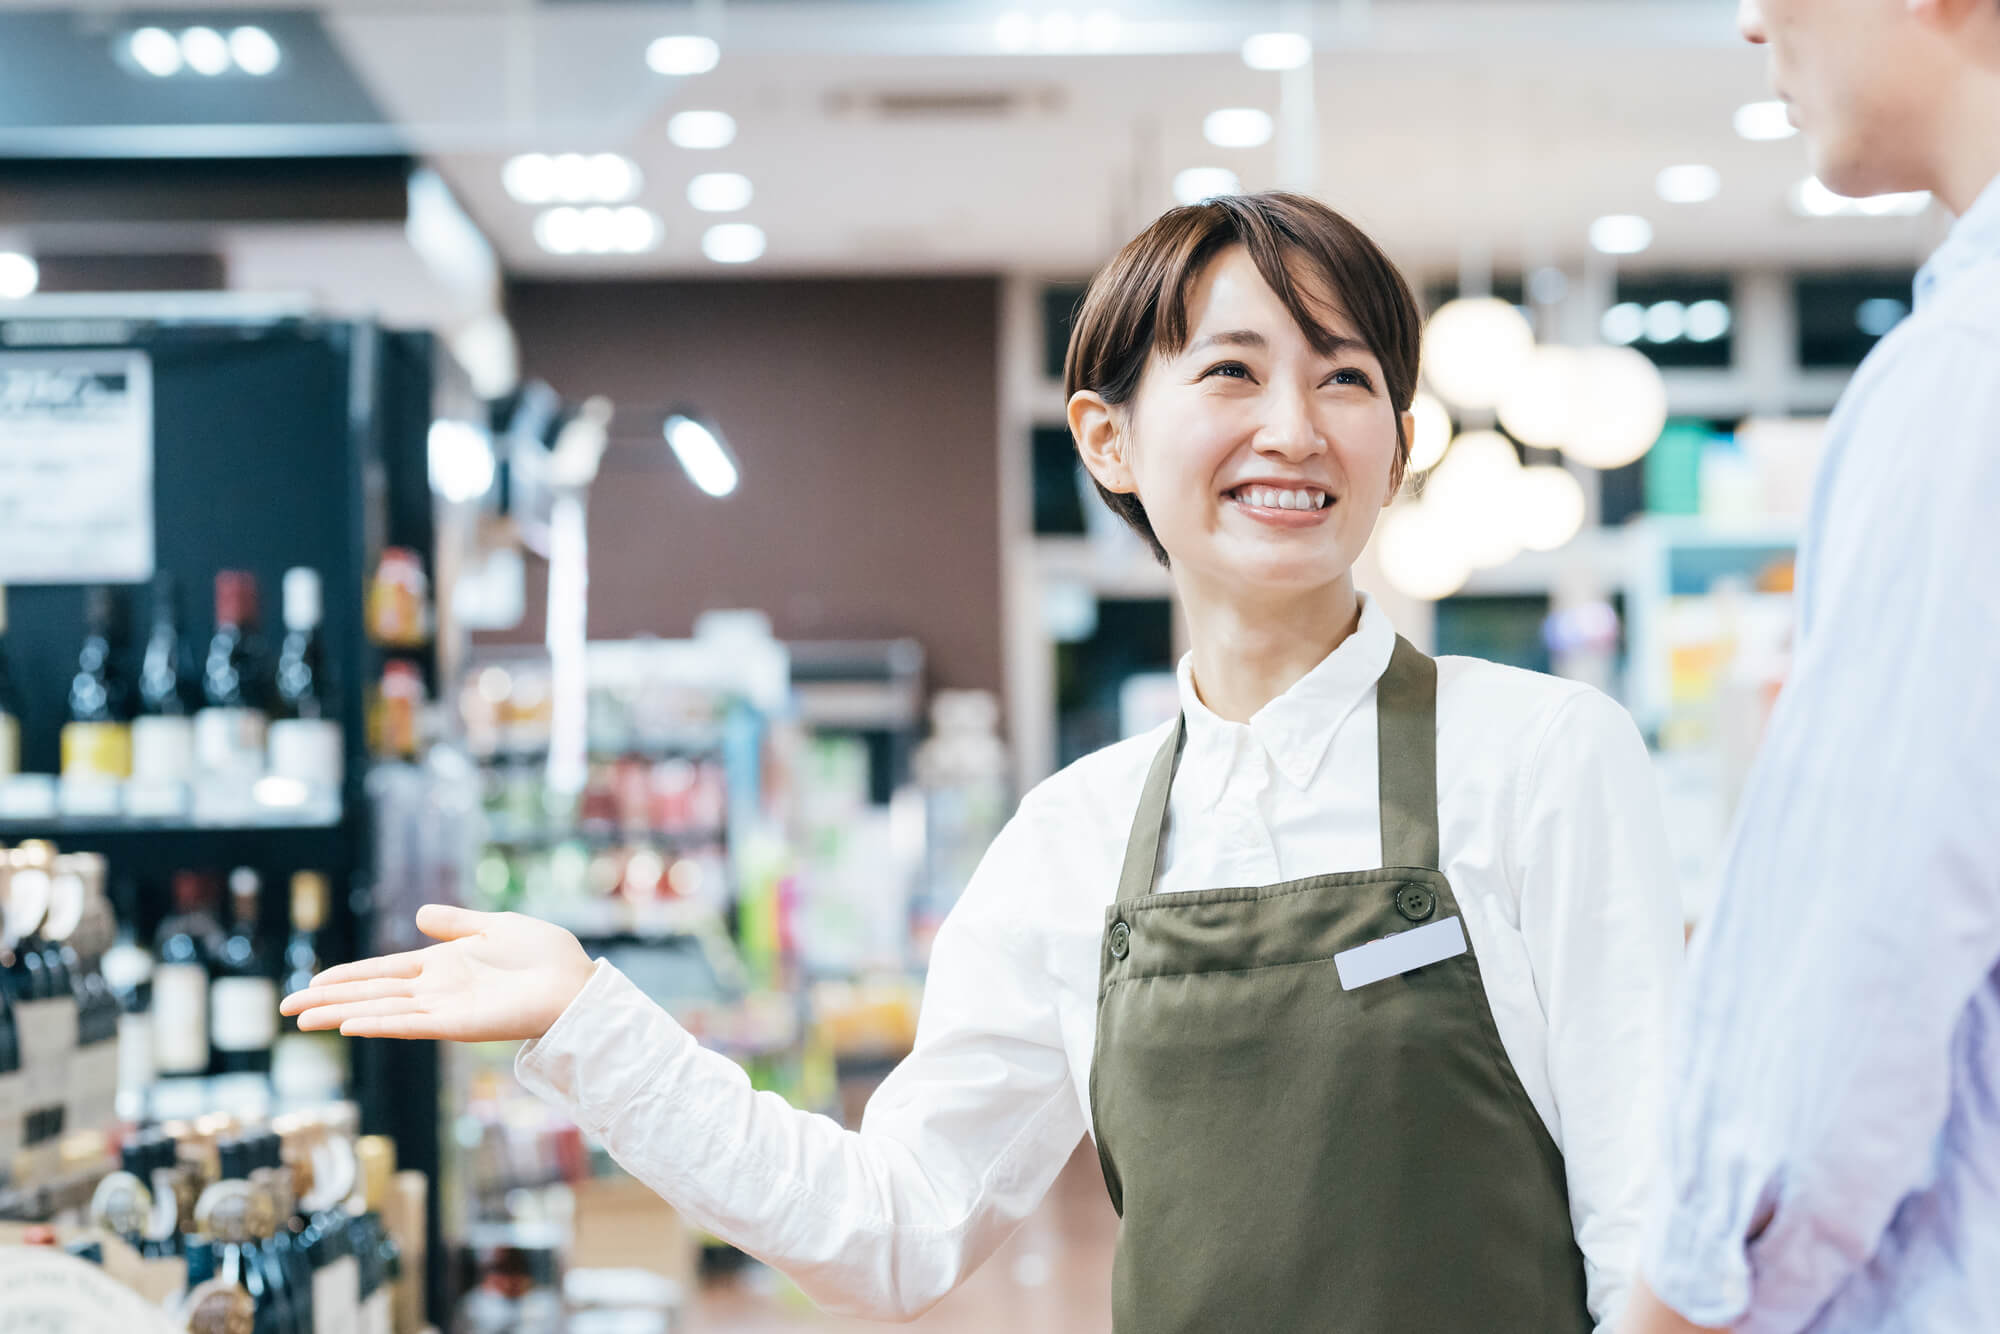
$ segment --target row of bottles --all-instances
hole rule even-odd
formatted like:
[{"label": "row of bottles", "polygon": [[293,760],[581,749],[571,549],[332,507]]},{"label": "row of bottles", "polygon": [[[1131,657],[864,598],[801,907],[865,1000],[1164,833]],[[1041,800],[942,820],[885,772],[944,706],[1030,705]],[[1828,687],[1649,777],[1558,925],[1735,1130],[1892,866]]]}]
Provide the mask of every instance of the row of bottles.
[{"label": "row of bottles", "polygon": [[243,1128],[223,1117],[160,1124],[126,1138],[116,1168],[100,1177],[89,1198],[88,1222],[136,1251],[148,1290],[194,1332],[241,1331],[245,1334],[413,1334],[426,1326],[422,1289],[424,1226],[429,1184],[420,1172],[396,1172],[394,1143],[381,1136],[354,1137],[352,1107],[343,1104]]},{"label": "row of bottles", "polygon": [[120,1005],[103,977],[99,962],[112,940],[112,916],[104,895],[104,859],[87,853],[60,855],[48,844],[26,844],[0,856],[0,1054],[0,1184],[44,1181],[59,1172],[61,1138],[73,1129],[111,1125],[115,1119],[119,1072]]},{"label": "row of bottles", "polygon": [[121,1112],[131,1117],[147,1113],[186,1114],[212,1104],[253,1112],[275,1094],[280,1101],[314,1101],[338,1095],[346,1081],[343,1045],[337,1034],[304,1034],[277,1016],[280,996],[303,987],[322,967],[329,888],[325,875],[312,871],[296,872],[290,881],[290,930],[281,954],[271,948],[259,925],[264,884],[255,870],[241,866],[230,874],[227,924],[216,914],[216,879],[202,872],[181,871],[173,879],[173,911],[162,920],[149,953],[127,929],[105,964],[134,1044],[123,1056],[120,1083]]},{"label": "row of bottles", "polygon": [[[343,768],[343,740],[325,675],[321,643],[322,589],[318,572],[302,566],[288,571],[283,580],[284,639],[275,659],[268,657],[260,634],[258,584],[250,573],[225,569],[215,577],[215,632],[199,663],[181,631],[179,599],[173,576],[162,573],[153,581],[151,629],[135,661],[127,649],[124,610],[114,589],[101,586],[87,590],[83,639],[65,703],[59,789],[13,782],[8,789],[9,814],[33,817],[53,802],[66,814],[214,818],[240,816],[260,803],[333,809],[338,800]],[[21,699],[6,678],[4,608],[0,608],[0,712],[9,715],[0,730],[0,778],[18,773]]]},{"label": "row of bottles", "polygon": [[92,853],[62,853],[46,842],[28,842],[0,853],[0,1187],[42,1185],[57,1174],[63,1136],[159,1116],[195,1116],[219,1107],[252,1117],[276,1105],[313,1104],[342,1096],[346,1081],[345,1043],[336,1033],[303,1033],[277,1014],[281,994],[303,987],[322,967],[329,887],[324,874],[303,870],[290,879],[290,933],[282,945],[261,929],[263,883],[256,871],[242,866],[230,875],[227,921],[216,913],[217,885],[214,876],[185,870],[174,877],[174,906],[148,945],[138,939],[136,902],[115,913],[106,894],[106,860]]}]

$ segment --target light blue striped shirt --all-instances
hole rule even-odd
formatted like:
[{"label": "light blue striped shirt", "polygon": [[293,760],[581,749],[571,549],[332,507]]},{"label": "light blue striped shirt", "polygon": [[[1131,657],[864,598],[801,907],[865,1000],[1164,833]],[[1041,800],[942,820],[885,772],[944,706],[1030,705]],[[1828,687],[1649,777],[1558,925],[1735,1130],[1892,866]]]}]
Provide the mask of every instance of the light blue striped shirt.
[{"label": "light blue striped shirt", "polygon": [[1749,783],[1713,917],[1697,932],[1670,1072],[1664,1161],[1643,1253],[1645,1274],[1662,1299],[1692,1320],[1755,1334],[1993,1334],[2000,1329],[2000,180],[1956,224],[1917,280],[1915,313],[1876,347],[1835,412],[1802,552],[1796,661]]}]

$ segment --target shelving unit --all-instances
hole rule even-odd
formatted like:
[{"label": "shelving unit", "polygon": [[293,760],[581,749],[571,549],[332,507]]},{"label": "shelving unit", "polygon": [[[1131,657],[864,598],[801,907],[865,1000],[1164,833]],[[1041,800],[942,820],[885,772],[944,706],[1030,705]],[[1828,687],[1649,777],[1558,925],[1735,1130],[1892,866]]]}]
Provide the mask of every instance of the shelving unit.
[{"label": "shelving unit", "polygon": [[[368,794],[367,690],[388,655],[413,656],[435,681],[435,649],[382,650],[364,635],[363,592],[382,546],[409,546],[429,561],[433,546],[427,448],[438,353],[429,334],[391,332],[366,322],[331,321],[231,298],[184,302],[135,300],[129,311],[100,304],[88,321],[57,304],[15,303],[0,324],[0,354],[123,350],[141,353],[151,366],[154,568],[174,574],[180,586],[182,633],[197,646],[211,636],[209,590],[218,569],[245,569],[258,577],[267,638],[274,649],[281,572],[297,564],[317,569],[325,587],[322,632],[330,691],[342,727],[345,776],[337,819],[310,823],[273,811],[271,819],[217,824],[110,817],[0,820],[0,842],[44,837],[64,850],[103,852],[113,878],[136,881],[144,939],[168,910],[164,888],[175,869],[253,866],[264,874],[263,930],[276,942],[286,928],[286,882],[297,869],[323,871],[335,887],[324,939],[335,958],[352,958],[371,943],[376,829]],[[57,770],[62,709],[82,627],[83,586],[49,583],[8,587],[11,667],[27,709],[21,740],[23,770],[47,774]],[[365,1132],[392,1135],[404,1165],[435,1173],[438,1160],[437,1061],[430,1044],[353,1042],[353,1087]],[[442,1299],[442,1255],[435,1216],[430,1220],[433,1303]]]}]

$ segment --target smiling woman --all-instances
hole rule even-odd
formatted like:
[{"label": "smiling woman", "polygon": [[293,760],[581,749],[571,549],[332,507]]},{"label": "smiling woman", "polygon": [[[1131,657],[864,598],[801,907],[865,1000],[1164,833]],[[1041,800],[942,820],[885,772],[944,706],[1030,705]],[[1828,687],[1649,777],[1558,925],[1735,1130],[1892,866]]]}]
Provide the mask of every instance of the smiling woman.
[{"label": "smiling woman", "polygon": [[1649,1127],[1629,1113],[1652,1085],[1682,934],[1650,762],[1629,717],[1590,688],[1472,660],[1424,657],[1353,587],[1352,566],[1406,469],[1418,356],[1417,308],[1404,281],[1375,245],[1330,209],[1297,195],[1225,197],[1169,212],[1119,254],[1091,285],[1068,357],[1070,429],[1100,491],[1167,563],[1191,633],[1175,722],[1078,760],[1024,797],[935,939],[916,1043],[852,1132],[755,1091],[733,1062],[702,1047],[608,963],[593,964],[564,930],[519,916],[427,907],[418,925],[443,942],[417,953],[341,966],[284,1003],[303,1026],[377,1037],[527,1039],[516,1069],[698,1225],[781,1267],[824,1305],[900,1319],[928,1308],[981,1264],[1035,1207],[1086,1134],[1122,1221],[1112,1281],[1119,1332],[1497,1330],[1582,1334],[1617,1313],[1632,1262]]}]

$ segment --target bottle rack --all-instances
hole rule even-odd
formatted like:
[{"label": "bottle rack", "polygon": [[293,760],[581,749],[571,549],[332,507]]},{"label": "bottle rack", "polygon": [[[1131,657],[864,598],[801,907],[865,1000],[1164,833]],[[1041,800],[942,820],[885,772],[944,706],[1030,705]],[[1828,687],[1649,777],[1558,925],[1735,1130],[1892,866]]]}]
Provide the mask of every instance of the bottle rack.
[{"label": "bottle rack", "polygon": [[[372,822],[368,799],[367,693],[389,655],[417,660],[435,698],[438,675],[435,647],[380,649],[364,634],[364,595],[377,554],[388,544],[434,555],[426,444],[432,419],[436,349],[430,334],[387,332],[370,323],[232,316],[222,304],[184,318],[146,316],[76,324],[34,319],[31,302],[19,317],[0,322],[0,345],[12,350],[133,349],[152,362],[155,566],[180,580],[183,634],[198,647],[213,633],[208,592],[219,569],[249,569],[264,591],[267,649],[275,653],[276,596],[284,569],[300,564],[318,570],[324,585],[322,633],[330,691],[343,731],[344,778],[338,817],[307,824],[274,812],[271,822],[223,825],[109,817],[0,820],[0,843],[36,838],[108,857],[112,879],[133,878],[141,888],[139,932],[147,939],[166,911],[165,880],[175,869],[255,866],[264,876],[263,930],[280,940],[287,919],[285,888],[294,870],[322,870],[334,887],[325,936],[333,958],[353,957],[370,949]],[[20,747],[23,772],[56,772],[64,702],[82,628],[84,588],[71,584],[9,585],[7,652],[24,709]],[[438,1059],[428,1043],[353,1043],[353,1089],[365,1130],[395,1138],[409,1166],[435,1175],[438,1162]],[[443,1298],[435,1208],[429,1221],[432,1303]],[[135,632],[147,592],[121,588]]]}]

